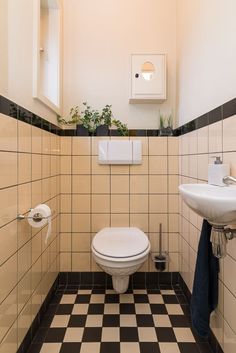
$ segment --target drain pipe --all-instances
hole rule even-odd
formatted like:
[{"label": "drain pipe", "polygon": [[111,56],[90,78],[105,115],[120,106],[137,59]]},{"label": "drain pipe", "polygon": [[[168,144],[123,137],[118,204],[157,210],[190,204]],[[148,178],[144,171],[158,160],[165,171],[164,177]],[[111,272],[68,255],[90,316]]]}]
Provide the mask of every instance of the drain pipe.
[{"label": "drain pipe", "polygon": [[226,256],[227,254],[226,245],[228,240],[230,240],[236,237],[236,229],[226,228],[222,226],[216,226],[212,226],[211,236],[210,240],[212,244],[212,249],[214,256],[218,258],[222,258]]}]

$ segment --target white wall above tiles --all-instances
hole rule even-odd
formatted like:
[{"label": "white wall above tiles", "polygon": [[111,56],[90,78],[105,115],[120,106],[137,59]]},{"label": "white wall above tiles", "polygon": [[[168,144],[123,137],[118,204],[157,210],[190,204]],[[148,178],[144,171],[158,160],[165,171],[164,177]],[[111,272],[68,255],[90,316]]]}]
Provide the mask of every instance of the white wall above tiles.
[{"label": "white wall above tiles", "polygon": [[235,97],[236,87],[236,67],[235,63],[236,59],[236,49],[234,35],[236,32],[236,23],[235,19],[236,7],[236,2],[232,0],[223,1],[219,0],[177,0],[177,71],[178,113],[179,125],[191,120],[219,106]]},{"label": "white wall above tiles", "polygon": [[[128,124],[129,128],[157,128],[159,124],[159,117],[158,110],[168,113],[175,110],[175,93],[176,37],[175,33],[176,13],[176,0],[131,0],[127,1],[113,0],[102,0],[98,1],[88,0],[64,0],[64,114],[68,114],[70,107],[76,104],[82,105],[85,100],[95,108],[99,109],[107,104],[111,104],[115,117]],[[131,54],[144,54],[167,53],[168,88],[167,99],[163,104],[129,104],[131,85]]]}]

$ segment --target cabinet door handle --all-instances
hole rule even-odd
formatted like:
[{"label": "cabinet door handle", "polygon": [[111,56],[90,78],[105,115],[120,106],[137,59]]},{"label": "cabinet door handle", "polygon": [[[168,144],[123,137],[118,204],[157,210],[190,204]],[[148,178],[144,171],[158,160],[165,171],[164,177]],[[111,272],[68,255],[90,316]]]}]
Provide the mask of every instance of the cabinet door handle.
[{"label": "cabinet door handle", "polygon": [[135,78],[139,78],[139,74],[137,72],[135,75]]}]

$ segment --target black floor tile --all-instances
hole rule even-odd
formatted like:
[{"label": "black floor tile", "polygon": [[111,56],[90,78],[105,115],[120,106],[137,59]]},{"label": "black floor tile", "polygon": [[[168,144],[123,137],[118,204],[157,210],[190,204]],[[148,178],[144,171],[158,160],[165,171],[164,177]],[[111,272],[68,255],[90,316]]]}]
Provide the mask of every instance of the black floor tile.
[{"label": "black floor tile", "polygon": [[104,312],[104,304],[90,304],[88,310],[88,314],[92,315],[103,314]]},{"label": "black floor tile", "polygon": [[143,315],[139,314],[141,315],[136,315],[137,325],[139,327],[153,327],[154,325],[154,323],[152,315]]},{"label": "black floor tile", "polygon": [[166,327],[158,327],[157,329],[156,327],[156,331],[157,337],[159,342],[175,342],[177,341],[175,336],[174,331],[172,328]]},{"label": "black floor tile", "polygon": [[186,304],[181,304],[181,307],[183,311],[186,316],[190,316],[190,306]]},{"label": "black floor tile", "polygon": [[138,342],[139,340],[138,335],[138,331],[136,327],[121,327],[120,330],[120,342]]},{"label": "black floor tile", "polygon": [[179,303],[177,298],[176,295],[163,295],[162,298],[163,296],[164,303],[169,304],[177,304]]},{"label": "black floor tile", "polygon": [[105,303],[119,303],[119,295],[117,294],[106,294],[105,297]]},{"label": "black floor tile", "polygon": [[68,327],[84,327],[86,322],[87,316],[88,315],[71,315],[70,319],[69,320]]},{"label": "black floor tile", "polygon": [[120,314],[135,314],[135,305],[133,304],[122,304],[124,303],[120,304]]},{"label": "black floor tile", "polygon": [[148,295],[142,294],[134,294],[134,302],[137,303],[147,303],[149,302],[148,297]]},{"label": "black floor tile", "polygon": [[198,347],[196,343],[178,343],[179,347],[181,353],[199,353],[199,351]]},{"label": "black floor tile", "polygon": [[105,288],[95,287],[92,289],[92,294],[105,294]]},{"label": "black floor tile", "polygon": [[190,318],[185,316],[186,315],[169,315],[170,320],[172,325],[172,327],[188,327],[192,324],[190,322]]},{"label": "black floor tile", "polygon": [[140,345],[140,353],[160,353],[160,349],[158,343],[150,342],[141,342]]},{"label": "black floor tile", "polygon": [[56,315],[68,315],[72,313],[73,307],[75,305],[71,304],[62,304],[60,305],[59,305],[56,311]]},{"label": "black floor tile", "polygon": [[[76,343],[72,342],[74,343],[68,342],[70,343],[62,343],[61,350],[60,348],[60,353],[80,353],[81,343]],[[48,353],[50,353],[49,351]]]},{"label": "black floor tile", "polygon": [[102,342],[101,345],[100,349],[100,353],[120,353],[120,343],[116,342]]},{"label": "black floor tile", "polygon": [[150,306],[152,314],[167,314],[167,310],[164,304],[150,304]]},{"label": "black floor tile", "polygon": [[58,304],[50,304],[47,309],[44,315],[46,316],[50,316],[55,315],[56,312],[58,308]]},{"label": "black floor tile", "polygon": [[44,341],[47,342],[63,342],[64,336],[65,336],[66,328],[50,328],[47,333]]},{"label": "black floor tile", "polygon": [[95,327],[97,328],[91,327],[85,327],[83,335],[82,342],[99,342],[101,341],[102,329],[102,328]]},{"label": "black floor tile", "polygon": [[90,295],[86,295],[78,294],[75,301],[76,304],[83,303],[89,303],[90,301],[90,297],[91,297]]},{"label": "black floor tile", "polygon": [[103,315],[103,327],[119,327],[120,322],[120,318],[119,315],[112,315],[107,314]]}]

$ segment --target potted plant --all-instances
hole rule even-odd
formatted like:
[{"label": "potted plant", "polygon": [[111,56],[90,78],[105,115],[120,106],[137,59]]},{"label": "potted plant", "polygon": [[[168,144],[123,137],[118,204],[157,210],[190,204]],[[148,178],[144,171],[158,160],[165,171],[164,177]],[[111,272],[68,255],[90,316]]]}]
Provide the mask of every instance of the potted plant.
[{"label": "potted plant", "polygon": [[69,118],[69,120],[67,120],[58,115],[57,118],[58,123],[61,125],[69,126],[73,128],[76,128],[76,126],[79,122],[80,121],[79,108],[80,107],[76,106],[70,109]]},{"label": "potted plant", "polygon": [[173,134],[173,119],[171,113],[169,116],[165,116],[161,114],[160,115],[160,123],[159,132],[159,136],[172,136]]},{"label": "potted plant", "polygon": [[112,115],[111,105],[107,105],[103,108],[101,113],[97,110],[92,109],[85,101],[83,104],[85,108],[80,115],[78,106],[71,108],[70,113],[70,120],[65,120],[64,118],[58,117],[58,122],[61,124],[68,125],[77,123],[77,135],[84,136],[102,135],[104,136],[109,135],[109,128],[116,127],[118,135],[124,136],[128,136],[128,130],[127,125],[123,123],[117,119],[113,119],[113,113]]}]

